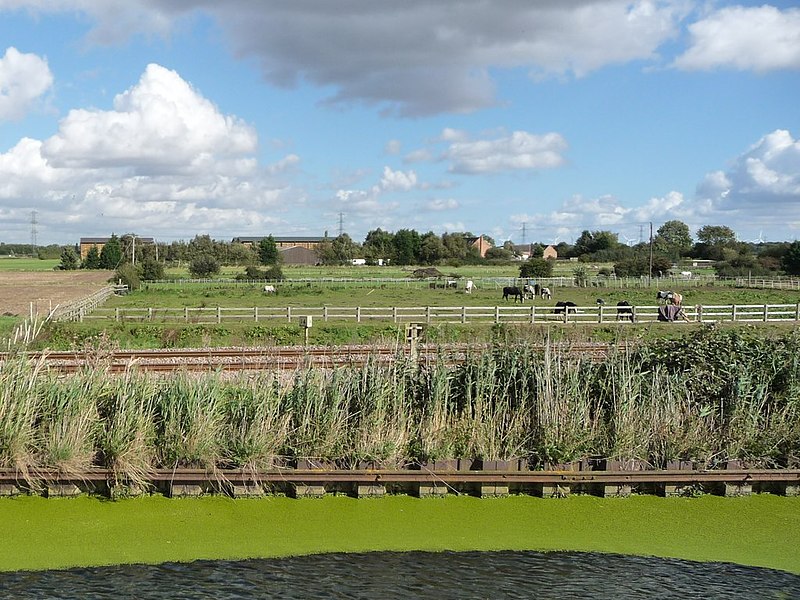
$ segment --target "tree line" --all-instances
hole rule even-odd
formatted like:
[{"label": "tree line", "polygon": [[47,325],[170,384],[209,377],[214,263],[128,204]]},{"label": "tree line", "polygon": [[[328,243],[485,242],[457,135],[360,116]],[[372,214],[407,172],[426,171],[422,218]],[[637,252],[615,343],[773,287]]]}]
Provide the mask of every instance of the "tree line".
[{"label": "tree line", "polygon": [[[665,275],[673,266],[686,258],[711,260],[719,276],[800,274],[800,241],[759,243],[740,241],[730,227],[719,225],[705,225],[692,234],[688,225],[678,220],[670,220],[659,227],[653,238],[632,243],[620,243],[618,234],[608,230],[584,230],[574,243],[560,242],[554,246],[560,259],[575,259],[583,263],[609,263],[614,266],[601,269],[601,274],[623,276]],[[547,277],[552,271],[552,262],[540,258],[547,244],[535,242],[521,246],[509,240],[497,245],[490,236],[483,236],[492,246],[483,257],[470,242],[476,238],[471,232],[421,233],[413,229],[402,229],[392,232],[377,228],[369,232],[361,243],[354,241],[346,232],[334,238],[326,238],[315,248],[321,265],[350,265],[354,259],[362,259],[368,264],[417,265],[518,264],[524,254],[530,255],[521,265],[520,274],[525,277]],[[281,279],[281,256],[273,237],[268,235],[255,245],[215,240],[208,235],[198,235],[188,241],[153,244],[135,243],[133,234],[115,236],[99,250],[93,247],[82,261],[72,246],[61,247],[61,269],[108,269],[115,270],[127,264],[136,265],[136,271],[143,280],[163,278],[164,266],[185,266],[196,278],[216,275],[223,265],[244,267],[241,277]]]}]

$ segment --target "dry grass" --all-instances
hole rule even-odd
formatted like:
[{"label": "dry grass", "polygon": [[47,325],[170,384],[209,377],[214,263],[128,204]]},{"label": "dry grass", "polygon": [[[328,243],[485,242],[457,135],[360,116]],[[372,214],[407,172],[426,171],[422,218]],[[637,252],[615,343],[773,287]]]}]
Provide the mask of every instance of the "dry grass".
[{"label": "dry grass", "polygon": [[81,298],[103,287],[112,275],[111,271],[60,271],[38,272],[0,272],[0,305],[3,315],[28,316],[30,311],[30,304],[34,302],[34,308],[40,314],[47,314],[50,308]]}]

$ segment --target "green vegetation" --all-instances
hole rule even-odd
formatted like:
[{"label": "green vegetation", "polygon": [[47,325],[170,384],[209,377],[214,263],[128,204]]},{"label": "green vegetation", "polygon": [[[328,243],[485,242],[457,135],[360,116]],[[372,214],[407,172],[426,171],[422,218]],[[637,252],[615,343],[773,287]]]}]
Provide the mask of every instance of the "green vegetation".
[{"label": "green vegetation", "polygon": [[21,272],[30,271],[51,271],[59,266],[61,259],[43,259],[24,257],[26,258],[8,257],[0,257],[0,271],[17,271]]},{"label": "green vegetation", "polygon": [[218,497],[181,500],[152,497],[105,502],[90,498],[48,499],[29,497],[0,500],[0,525],[5,535],[0,550],[0,571],[58,569],[80,566],[286,556],[328,552],[482,550],[593,551],[736,563],[800,573],[800,555],[795,548],[800,533],[800,499],[763,495],[746,498],[729,499],[714,497],[678,498],[632,497],[624,500],[583,497],[544,499],[523,496],[489,500],[463,496],[441,500],[389,497],[371,502],[338,496],[314,500],[280,498],[232,500]]},{"label": "green vegetation", "polygon": [[101,354],[92,370],[63,379],[23,360],[9,360],[0,371],[0,465],[31,474],[44,467],[74,472],[92,463],[112,469],[117,479],[139,481],[150,467],[268,468],[278,461],[311,456],[337,462],[346,469],[366,460],[393,467],[416,461],[457,458],[524,459],[534,467],[598,456],[616,459],[636,459],[661,467],[671,460],[699,461],[710,467],[734,459],[758,466],[796,466],[800,464],[800,364],[796,352],[798,334],[762,339],[731,331],[702,330],[690,336],[643,345],[628,352],[613,353],[599,364],[564,356],[546,345],[543,351],[525,344],[498,344],[490,351],[471,353],[457,366],[435,363],[419,367],[401,358],[391,365],[297,371],[290,380],[284,374],[260,372],[229,380],[218,374],[154,379],[132,371],[120,378],[103,375]]}]

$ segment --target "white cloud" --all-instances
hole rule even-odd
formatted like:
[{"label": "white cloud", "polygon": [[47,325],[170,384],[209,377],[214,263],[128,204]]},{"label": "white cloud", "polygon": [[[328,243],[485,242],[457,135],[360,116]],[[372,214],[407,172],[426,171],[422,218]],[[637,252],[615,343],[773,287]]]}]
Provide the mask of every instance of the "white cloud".
[{"label": "white cloud", "polygon": [[365,103],[397,115],[416,116],[447,112],[465,113],[497,104],[495,86],[491,73],[499,69],[526,69],[536,76],[582,76],[606,66],[641,60],[656,60],[658,47],[673,38],[692,4],[686,0],[583,0],[576,2],[553,0],[504,2],[501,10],[494,3],[453,0],[403,2],[402,6],[385,2],[287,2],[280,0],[228,0],[223,3],[200,0],[106,0],[32,0],[8,3],[4,7],[27,6],[43,11],[81,10],[97,23],[89,39],[99,43],[124,42],[130,35],[140,33],[165,35],[176,21],[202,10],[216,18],[239,56],[256,58],[267,80],[286,87],[303,80],[334,91],[328,102],[335,104]]},{"label": "white cloud", "polygon": [[458,209],[459,205],[458,201],[452,198],[448,198],[446,199],[433,199],[428,202],[425,206],[426,209],[430,211],[442,211]]},{"label": "white cloud", "polygon": [[709,174],[698,188],[698,197],[712,202],[720,210],[735,210],[772,214],[777,220],[788,216],[787,211],[800,216],[800,140],[794,139],[790,132],[785,130],[777,130],[763,137],[735,160],[725,172],[716,172]]},{"label": "white cloud", "polygon": [[28,220],[30,209],[40,210],[40,233],[59,239],[126,230],[148,231],[152,235],[185,237],[192,232],[230,230],[234,234],[263,232],[263,228],[280,221],[280,214],[305,202],[304,194],[279,179],[292,172],[301,160],[293,153],[261,168],[253,154],[258,144],[255,131],[234,116],[224,115],[175,72],[150,64],[138,84],[115,98],[113,111],[73,109],[61,123],[57,133],[45,141],[24,138],[7,152],[0,154],[0,201],[8,210],[1,215],[2,229],[16,228]]},{"label": "white cloud", "polygon": [[26,114],[34,103],[52,87],[53,77],[46,60],[34,54],[23,54],[13,47],[9,47],[0,61],[0,121],[20,119]]},{"label": "white cloud", "polygon": [[763,72],[781,69],[800,69],[800,9],[795,8],[782,11],[773,6],[765,5],[758,7],[733,6],[724,8],[689,26],[691,41],[690,48],[673,62],[676,67],[687,70],[704,70],[722,67]]},{"label": "white cloud", "polygon": [[391,155],[397,155],[401,153],[402,147],[402,143],[398,140],[391,140],[386,143],[384,150],[385,153]]},{"label": "white cloud", "polygon": [[[115,97],[113,111],[75,109],[60,123],[59,132],[43,144],[43,155],[55,166],[91,168],[120,167],[133,168],[140,174],[195,171],[206,172],[224,161],[255,152],[257,137],[254,130],[239,119],[221,114],[215,106],[196,91],[175,72],[150,63],[136,86]],[[253,163],[233,160],[224,166],[247,169]]]},{"label": "white cloud", "polygon": [[407,191],[417,187],[417,178],[416,174],[413,170],[405,172],[401,171],[393,171],[390,167],[385,166],[380,184],[383,191]]},{"label": "white cloud", "polygon": [[510,136],[489,140],[458,142],[452,143],[444,154],[445,158],[451,161],[450,171],[467,174],[483,174],[517,170],[538,170],[555,168],[564,164],[563,152],[567,149],[567,142],[560,134],[552,133],[537,135],[521,131],[515,131]]}]

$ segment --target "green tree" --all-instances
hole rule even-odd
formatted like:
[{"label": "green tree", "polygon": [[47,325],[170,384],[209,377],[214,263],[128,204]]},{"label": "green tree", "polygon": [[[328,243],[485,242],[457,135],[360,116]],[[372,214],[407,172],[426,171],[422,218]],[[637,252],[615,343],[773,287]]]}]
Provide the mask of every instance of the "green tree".
[{"label": "green tree", "polygon": [[671,220],[666,222],[658,229],[654,238],[654,246],[657,251],[667,256],[673,260],[677,260],[691,250],[693,242],[688,225],[678,220]]},{"label": "green tree", "polygon": [[125,285],[127,285],[129,290],[135,290],[139,288],[140,284],[140,279],[138,269],[130,263],[125,262],[121,264],[115,271],[115,278],[120,281]]},{"label": "green tree", "polygon": [[711,246],[723,246],[730,247],[736,244],[736,234],[730,227],[724,226],[717,226],[707,225],[700,228],[697,232],[697,236],[698,242]]},{"label": "green tree", "polygon": [[100,268],[110,270],[114,270],[123,263],[122,247],[119,238],[115,235],[112,234],[111,238],[105,244],[100,253]]},{"label": "green tree", "polygon": [[80,261],[76,253],[73,248],[69,247],[65,247],[61,253],[61,262],[59,268],[62,270],[73,270],[78,269]]},{"label": "green tree", "polygon": [[591,254],[605,250],[613,250],[619,245],[618,236],[610,231],[592,231],[584,230],[576,242],[573,251],[576,256]]},{"label": "green tree", "polygon": [[504,247],[492,247],[487,250],[485,257],[488,260],[510,260],[514,257],[513,251],[508,249]]},{"label": "green tree", "polygon": [[267,266],[276,265],[279,263],[281,257],[277,245],[273,236],[271,235],[261,239],[258,246],[258,254],[260,263]]},{"label": "green tree", "polygon": [[394,263],[400,265],[408,265],[415,264],[419,261],[419,257],[421,242],[421,238],[416,230],[401,229],[395,233],[393,241],[394,251]]},{"label": "green tree", "polygon": [[140,276],[142,280],[151,281],[165,279],[165,271],[164,264],[154,258],[148,257],[141,261],[140,265]]},{"label": "green tree", "polygon": [[445,247],[440,237],[431,231],[422,236],[420,243],[420,263],[432,265],[437,263],[445,257]]},{"label": "green tree", "polygon": [[520,278],[543,278],[552,276],[553,266],[552,261],[547,260],[540,257],[532,257],[520,266]]},{"label": "green tree", "polygon": [[87,269],[100,269],[101,267],[100,253],[97,246],[91,246],[87,253],[87,255],[82,263],[82,268]]},{"label": "green tree", "polygon": [[800,275],[800,241],[795,241],[790,244],[788,249],[784,255],[782,261],[782,265],[787,274],[794,275]]},{"label": "green tree", "polygon": [[445,258],[452,259],[462,259],[466,257],[468,252],[468,246],[465,235],[462,233],[453,232],[455,233],[446,233],[442,235],[442,241],[445,248]]},{"label": "green tree", "polygon": [[189,267],[189,271],[192,276],[196,278],[207,278],[217,274],[220,272],[220,265],[214,256],[208,255],[201,255],[191,260]]},{"label": "green tree", "polygon": [[394,235],[379,228],[368,232],[363,244],[363,249],[365,257],[372,262],[376,262],[380,259],[390,259],[394,251],[393,241]]}]

